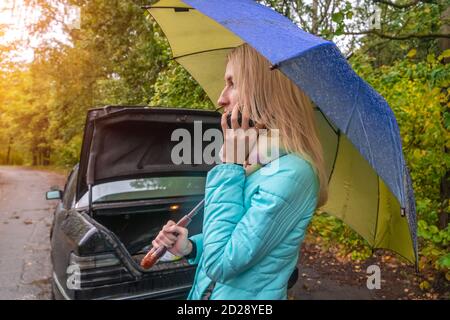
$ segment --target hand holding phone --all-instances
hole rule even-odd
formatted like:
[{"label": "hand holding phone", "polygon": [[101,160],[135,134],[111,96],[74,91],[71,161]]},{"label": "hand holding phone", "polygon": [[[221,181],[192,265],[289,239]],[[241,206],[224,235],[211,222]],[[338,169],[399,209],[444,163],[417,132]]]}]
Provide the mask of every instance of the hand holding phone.
[{"label": "hand holding phone", "polygon": [[[230,129],[232,127],[231,120],[232,113],[230,111],[227,116],[227,124]],[[241,128],[242,125],[242,114],[239,110],[238,115],[238,123]],[[255,124],[253,120],[251,119],[249,119],[249,127],[255,127]]]},{"label": "hand holding phone", "polygon": [[[236,104],[232,112],[223,113],[221,123],[224,136],[224,143],[221,152],[221,159],[223,163],[229,163],[244,164],[250,152],[256,143],[258,137],[258,133],[256,127],[255,122],[250,119],[248,121],[248,128],[245,130],[229,130],[232,129],[238,129],[242,128],[243,122],[243,117]],[[233,118],[235,121],[230,120]]]}]

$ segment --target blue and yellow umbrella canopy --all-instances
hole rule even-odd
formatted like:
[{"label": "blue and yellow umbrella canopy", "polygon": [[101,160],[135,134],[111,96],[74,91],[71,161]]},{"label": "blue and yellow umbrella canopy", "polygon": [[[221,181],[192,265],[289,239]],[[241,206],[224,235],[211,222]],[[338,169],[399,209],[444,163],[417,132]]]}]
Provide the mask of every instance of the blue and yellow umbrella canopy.
[{"label": "blue and yellow umbrella canopy", "polygon": [[339,218],[365,238],[373,248],[383,248],[393,250],[411,262],[417,262],[416,214],[411,179],[403,155],[398,125],[392,111],[385,99],[355,73],[334,43],[308,33],[302,30],[288,19],[269,8],[250,0],[161,0],[146,8],[162,29],[169,42],[174,59],[184,67],[203,88],[213,102],[217,101],[224,84],[223,78],[226,65],[226,56],[229,51],[245,42],[253,47],[308,95],[315,105],[317,126],[324,149],[329,181],[329,200],[322,210]]}]

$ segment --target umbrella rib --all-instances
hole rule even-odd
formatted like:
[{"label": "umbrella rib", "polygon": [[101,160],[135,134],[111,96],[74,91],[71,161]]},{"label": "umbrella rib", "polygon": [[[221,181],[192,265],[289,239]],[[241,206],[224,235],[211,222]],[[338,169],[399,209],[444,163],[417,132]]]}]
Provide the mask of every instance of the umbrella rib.
[{"label": "umbrella rib", "polygon": [[339,134],[339,129],[335,129],[334,127],[329,120],[322,111],[319,107],[315,106],[314,108],[318,110],[322,115],[323,117],[330,127],[334,132],[335,134]]},{"label": "umbrella rib", "polygon": [[355,111],[357,107],[357,105],[356,103],[359,96],[360,83],[358,80],[358,86],[357,88],[355,97],[352,105],[352,109],[348,120],[344,130],[345,135],[346,134],[348,133],[348,129],[350,125],[352,119]]},{"label": "umbrella rib", "polygon": [[336,162],[339,150],[341,136],[340,131],[338,128],[337,135],[337,145],[334,159],[333,160],[333,165],[329,176],[328,183],[330,183],[331,179],[332,178],[335,167]]},{"label": "umbrella rib", "polygon": [[365,139],[366,139],[367,145],[369,149],[369,158],[371,159],[368,159],[370,164],[373,168],[375,168],[375,164],[373,159],[373,155],[370,143],[368,138],[367,133],[363,124],[359,110],[357,110],[358,115],[362,129],[363,130]]},{"label": "umbrella rib", "polygon": [[[399,190],[400,194],[400,206],[403,207],[405,206],[405,201],[406,199],[404,191],[402,185],[404,185],[404,183],[402,180],[402,184],[399,185],[397,180],[395,181],[396,187],[396,189]],[[397,146],[397,150],[402,150],[401,144],[401,140],[395,140],[392,134],[388,135],[392,143],[393,144]],[[400,163],[400,167],[399,169],[399,164],[396,160],[395,165],[397,168],[397,170],[401,171],[404,177],[404,162]],[[394,128],[391,117],[388,122],[391,134],[394,130]],[[400,144],[396,143],[400,141]]]},{"label": "umbrella rib", "polygon": [[379,212],[380,202],[380,179],[378,175],[377,177],[377,209],[375,229],[374,235],[374,239],[372,247],[372,253],[376,246],[376,239],[378,227]]},{"label": "umbrella rib", "polygon": [[195,8],[191,7],[187,7],[169,6],[159,6],[145,5],[140,7],[143,9],[148,9],[146,10],[153,9],[179,9],[188,11],[189,10],[195,10]]},{"label": "umbrella rib", "polygon": [[175,60],[181,58],[182,58],[193,55],[199,54],[216,51],[225,50],[233,49],[236,47],[222,47],[224,48],[219,48],[206,50],[200,51],[195,52],[182,55],[174,57],[173,57],[169,60]]}]

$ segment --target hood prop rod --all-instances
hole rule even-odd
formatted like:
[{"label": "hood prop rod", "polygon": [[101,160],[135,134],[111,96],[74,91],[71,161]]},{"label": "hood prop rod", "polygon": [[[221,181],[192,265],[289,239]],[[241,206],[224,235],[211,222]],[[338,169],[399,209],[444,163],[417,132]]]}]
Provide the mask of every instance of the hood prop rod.
[{"label": "hood prop rod", "polygon": [[[94,213],[92,209],[92,188],[94,185],[95,179],[94,175],[95,162],[95,158],[97,154],[93,151],[95,150],[93,145],[95,140],[96,124],[94,120],[94,127],[92,130],[92,137],[91,144],[89,147],[89,156],[87,168],[86,173],[86,183],[88,186],[88,210],[89,216],[93,217]],[[93,114],[96,116],[97,114],[98,113]]]},{"label": "hood prop rod", "polygon": [[91,153],[89,157],[87,172],[87,177],[86,177],[88,188],[88,212],[91,217],[93,216],[92,203],[92,190],[94,182],[94,172],[95,154]]},{"label": "hood prop rod", "polygon": [[93,217],[92,202],[92,194],[93,190],[92,190],[94,182],[94,172],[96,153],[94,152],[93,143],[95,140],[95,136],[96,130],[95,123],[94,121],[94,125],[90,149],[88,161],[86,177],[86,182],[88,186],[88,212],[91,217]]}]

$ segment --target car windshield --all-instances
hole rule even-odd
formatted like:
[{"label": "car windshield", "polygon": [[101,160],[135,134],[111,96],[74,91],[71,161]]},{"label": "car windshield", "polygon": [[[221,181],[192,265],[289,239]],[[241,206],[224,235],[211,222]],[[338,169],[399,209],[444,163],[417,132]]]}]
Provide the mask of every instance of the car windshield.
[{"label": "car windshield", "polygon": [[[206,177],[202,176],[179,176],[175,177],[158,177],[126,180],[110,182],[97,185],[92,187],[92,199],[93,203],[100,203],[117,201],[138,200],[172,197],[198,195],[204,194]],[[82,207],[88,205],[88,195],[86,192],[75,207]]]}]

